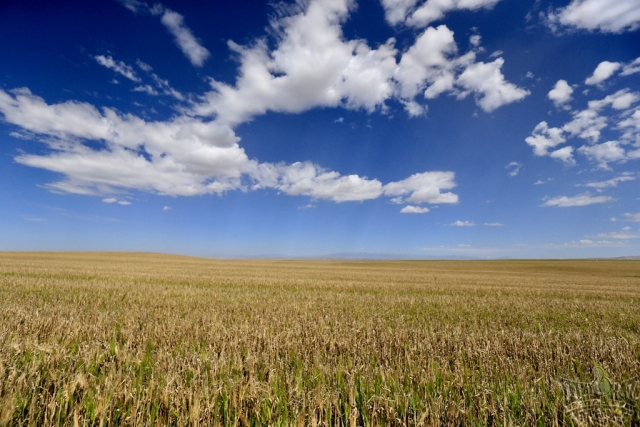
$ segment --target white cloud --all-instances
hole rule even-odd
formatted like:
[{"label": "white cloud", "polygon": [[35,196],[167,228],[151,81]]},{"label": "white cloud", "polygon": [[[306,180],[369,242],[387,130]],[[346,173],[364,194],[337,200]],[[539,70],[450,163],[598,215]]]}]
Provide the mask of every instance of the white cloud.
[{"label": "white cloud", "polygon": [[568,84],[566,80],[558,80],[558,81],[552,90],[548,94],[548,98],[553,101],[557,108],[569,102],[572,98],[573,88]]},{"label": "white cloud", "polygon": [[408,213],[419,214],[426,213],[430,211],[429,208],[416,206],[408,205],[401,209],[400,213]]},{"label": "white cloud", "polygon": [[505,168],[510,169],[511,169],[508,173],[509,177],[513,177],[517,176],[520,171],[522,167],[522,164],[518,162],[514,161],[508,164]]},{"label": "white cloud", "polygon": [[239,57],[239,75],[234,85],[211,80],[212,91],[208,92],[191,108],[194,115],[215,116],[217,121],[233,125],[243,122],[268,111],[298,113],[314,107],[331,107],[340,106],[350,109],[363,109],[369,112],[386,109],[385,100],[395,98],[402,102],[410,116],[422,115],[426,107],[418,104],[413,98],[422,92],[427,99],[432,99],[444,93],[450,93],[462,98],[470,93],[476,93],[478,105],[489,112],[501,106],[521,99],[529,93],[506,81],[500,69],[504,61],[500,58],[490,64],[476,63],[474,51],[458,57],[452,31],[443,25],[436,28],[427,28],[396,63],[397,51],[394,38],[375,48],[369,47],[364,40],[346,40],[341,28],[354,4],[351,0],[315,0],[308,3],[305,10],[296,14],[280,16],[271,23],[271,34],[276,48],[270,49],[267,39],[260,39],[247,46],[241,46],[229,41],[229,46]]},{"label": "white cloud", "polygon": [[123,62],[114,60],[111,56],[97,55],[93,57],[99,64],[116,72],[120,74],[130,80],[137,82],[141,81],[139,77],[135,73],[132,67],[128,66]]},{"label": "white cloud", "polygon": [[448,0],[444,1],[440,0],[427,0],[423,5],[417,8],[407,20],[407,24],[418,27],[424,27],[428,25],[432,22],[443,18],[446,13],[455,10],[478,10],[482,8],[489,9],[493,7],[499,0]]},{"label": "white cloud", "polygon": [[609,105],[616,110],[626,110],[633,104],[640,100],[640,94],[633,92],[629,92],[629,88],[617,91],[613,94],[607,96],[601,100],[597,100],[589,101],[588,104],[590,110],[599,110]]},{"label": "white cloud", "polygon": [[607,126],[607,118],[599,115],[598,111],[591,109],[584,110],[573,113],[573,120],[565,124],[562,128],[562,130],[567,132],[572,136],[578,136],[589,141],[589,142],[594,143],[598,141],[601,135],[600,131]]},{"label": "white cloud", "polygon": [[[458,195],[443,191],[456,187],[454,172],[426,172],[383,186],[380,181],[356,175],[341,176],[338,172],[326,170],[309,162],[286,164],[259,163],[255,160],[250,160],[238,144],[239,139],[230,127],[214,122],[204,122],[189,116],[177,116],[166,122],[148,122],[131,114],[124,115],[106,107],[100,111],[90,104],[71,101],[50,105],[24,88],[8,93],[0,89],[0,110],[7,122],[18,126],[46,144],[51,152],[42,155],[22,154],[16,158],[16,162],[62,174],[64,179],[47,186],[54,191],[91,195],[115,193],[118,189],[130,189],[176,196],[180,195],[219,194],[226,191],[271,188],[290,195],[301,195],[338,202],[369,200],[385,195],[405,197],[409,203],[457,203]],[[104,148],[92,148],[84,144],[85,140],[100,141]]]},{"label": "white cloud", "polygon": [[615,200],[609,196],[592,196],[588,193],[584,193],[573,197],[561,196],[552,198],[546,201],[542,206],[570,207],[585,206],[593,204],[598,204],[605,203]]},{"label": "white cloud", "polygon": [[474,222],[472,221],[462,221],[458,220],[450,224],[452,226],[464,227],[475,226]]},{"label": "white cloud", "polygon": [[553,180],[551,179],[553,178],[547,178],[547,180],[543,180],[539,179],[538,181],[534,182],[534,185],[542,185],[547,183]]},{"label": "white cloud", "polygon": [[116,198],[111,197],[109,198],[105,198],[102,200],[104,203],[111,204],[116,203],[125,206],[131,205],[131,202],[124,200],[119,200]]},{"label": "white cloud", "polygon": [[613,162],[626,160],[626,153],[624,148],[622,148],[619,141],[610,141],[599,144],[590,146],[585,145],[579,148],[578,151],[592,160],[599,163],[599,166],[604,169],[609,169],[608,164],[609,162]]},{"label": "white cloud", "polygon": [[142,92],[146,93],[151,96],[158,96],[159,94],[154,88],[149,85],[141,85],[134,88],[133,91],[138,92]]},{"label": "white cloud", "polygon": [[437,172],[427,172],[415,174],[408,178],[401,181],[389,183],[382,188],[385,195],[392,196],[400,196],[404,197],[408,195],[403,201],[410,203],[429,203],[433,204],[448,203],[458,203],[458,196],[450,192],[442,193],[442,190],[452,189],[456,186],[455,179],[455,174],[452,172]]},{"label": "white cloud", "polygon": [[599,189],[617,187],[618,183],[623,182],[635,181],[636,177],[631,173],[622,173],[620,176],[608,180],[596,182],[588,182],[583,186]]},{"label": "white cloud", "polygon": [[566,164],[570,165],[575,163],[575,159],[573,158],[573,154],[574,148],[570,146],[567,146],[549,153],[549,157],[555,159],[560,160]]},{"label": "white cloud", "polygon": [[162,210],[166,212],[167,211],[169,211],[173,209],[169,206],[164,206]]},{"label": "white cloud", "polygon": [[490,9],[500,0],[427,0],[416,8],[418,0],[381,0],[385,9],[385,15],[387,20],[390,24],[395,25],[404,22],[408,25],[421,28],[428,26],[432,22],[442,19],[447,12],[458,10],[477,10],[483,8]]},{"label": "white cloud", "polygon": [[624,213],[625,221],[634,222],[640,222],[640,212],[638,213]]},{"label": "white cloud", "polygon": [[635,31],[640,25],[640,4],[635,0],[573,0],[568,6],[555,10],[548,15],[548,22],[551,28],[557,28],[563,26],[580,29],[593,30],[599,30],[603,32],[620,33],[626,31]]},{"label": "white cloud", "polygon": [[503,227],[506,225],[498,222],[494,222],[492,223],[484,223],[485,226],[496,227]]},{"label": "white cloud", "polygon": [[478,98],[478,105],[486,112],[490,112],[503,105],[518,101],[530,94],[528,90],[522,89],[513,84],[506,81],[500,70],[505,61],[501,57],[490,63],[485,63],[481,62],[470,65],[458,78],[457,83],[463,87],[474,92]]},{"label": "white cloud", "polygon": [[210,52],[206,48],[202,46],[192,33],[191,30],[184,25],[184,17],[180,14],[169,9],[165,9],[161,21],[169,31],[175,38],[176,45],[181,49],[184,54],[194,66],[201,67],[210,56]]},{"label": "white cloud", "polygon": [[630,227],[623,227],[621,231],[618,231],[606,233],[601,233],[596,236],[598,238],[604,238],[620,240],[636,239],[640,238],[640,233],[636,233],[632,232]]},{"label": "white cloud", "polygon": [[612,76],[621,66],[621,63],[615,62],[603,61],[598,65],[594,71],[593,75],[585,80],[585,84],[590,85],[595,85],[600,83]]},{"label": "white cloud", "polygon": [[[118,0],[122,5],[134,13],[143,13],[161,17],[161,22],[174,37],[175,42],[178,47],[194,66],[201,67],[210,56],[210,52],[205,48],[193,34],[189,28],[184,25],[184,17],[180,14],[165,7],[159,3],[150,6],[143,1],[137,0]],[[138,60],[138,65],[145,71],[149,72],[152,68],[143,62]]]},{"label": "white cloud", "polygon": [[637,58],[633,61],[623,66],[623,70],[621,71],[620,75],[625,76],[633,74],[640,72],[640,57],[638,58]]},{"label": "white cloud", "polygon": [[529,145],[533,147],[535,156],[544,156],[549,154],[547,150],[567,141],[563,135],[563,130],[559,128],[550,128],[545,120],[536,125],[531,136],[527,137],[525,140]]},{"label": "white cloud", "polygon": [[475,47],[479,47],[481,42],[481,36],[476,34],[471,36],[470,37],[469,41],[471,45]]}]

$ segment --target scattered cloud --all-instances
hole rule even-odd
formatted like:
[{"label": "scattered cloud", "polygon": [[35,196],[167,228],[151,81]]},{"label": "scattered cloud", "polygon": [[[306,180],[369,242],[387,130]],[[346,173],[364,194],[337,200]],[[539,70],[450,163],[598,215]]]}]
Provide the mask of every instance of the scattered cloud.
[{"label": "scattered cloud", "polygon": [[614,33],[619,33],[627,31],[633,31],[640,27],[640,4],[635,0],[572,0],[568,6],[554,10],[547,15],[547,23],[552,29],[556,30],[562,27]]},{"label": "scattered cloud", "polygon": [[514,177],[518,175],[522,167],[522,164],[518,162],[514,161],[512,161],[506,166],[505,167],[506,169],[510,169],[508,173],[509,177]]},{"label": "scattered cloud", "polygon": [[545,180],[539,179],[538,181],[534,182],[534,185],[542,185],[547,183],[553,180],[552,178],[548,178]]},{"label": "scattered cloud", "polygon": [[598,238],[603,238],[619,240],[623,240],[636,239],[640,238],[640,233],[631,231],[631,227],[623,227],[620,231],[616,231],[607,233],[601,233],[596,236]]},{"label": "scattered cloud", "polygon": [[485,226],[496,227],[503,227],[506,225],[498,222],[494,222],[492,223],[484,223]]},{"label": "scattered cloud", "polygon": [[93,57],[99,64],[116,72],[120,74],[130,80],[136,82],[141,82],[140,78],[136,74],[132,67],[129,66],[123,62],[114,60],[111,56],[97,55]]},{"label": "scattered cloud", "polygon": [[625,221],[634,222],[640,222],[640,213],[626,213],[624,214],[625,220],[624,218]]},{"label": "scattered cloud", "polygon": [[[591,161],[597,163],[600,169],[610,169],[608,164],[612,162],[624,162],[635,159],[640,158],[640,110],[635,106],[640,100],[640,93],[631,91],[627,87],[603,98],[587,101],[587,109],[571,111],[572,119],[560,127],[550,127],[545,120],[539,123],[525,140],[532,148],[535,156],[547,156],[560,160],[569,166],[576,163],[574,154],[579,153]],[[598,143],[604,130],[620,132],[619,139]],[[570,144],[555,150],[556,146],[563,144],[570,138],[581,138],[587,142],[578,148]],[[556,93],[555,98],[564,99]]]},{"label": "scattered cloud", "polygon": [[419,214],[426,213],[430,211],[429,208],[416,206],[408,205],[401,209],[400,213],[406,213]]},{"label": "scattered cloud", "polygon": [[316,205],[312,204],[306,204],[308,205],[300,206],[296,209],[303,210],[312,209],[316,207]]},{"label": "scattered cloud", "polygon": [[563,196],[555,197],[548,200],[543,203],[542,206],[571,207],[587,206],[588,205],[605,203],[615,200],[609,196],[591,196],[588,192],[586,193],[571,197]]},{"label": "scattered cloud", "polygon": [[456,220],[456,221],[448,225],[451,225],[449,226],[466,227],[475,226],[475,223],[472,221],[464,221]]},{"label": "scattered cloud", "polygon": [[573,88],[568,84],[566,80],[558,80],[558,81],[552,90],[548,94],[548,98],[553,101],[556,107],[561,107],[572,99]]},{"label": "scattered cloud", "polygon": [[169,206],[164,206],[162,209],[164,212],[172,210],[173,209]]},{"label": "scattered cloud", "polygon": [[631,172],[626,172],[617,177],[608,180],[596,182],[588,182],[583,186],[599,189],[609,188],[613,187],[617,187],[618,183],[622,182],[635,181],[636,177]]}]

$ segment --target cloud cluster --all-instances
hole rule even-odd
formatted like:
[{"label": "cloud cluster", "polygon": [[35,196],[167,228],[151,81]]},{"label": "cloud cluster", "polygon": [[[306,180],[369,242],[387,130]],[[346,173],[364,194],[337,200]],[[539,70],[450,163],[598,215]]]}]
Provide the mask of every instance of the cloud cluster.
[{"label": "cloud cluster", "polygon": [[237,54],[239,62],[239,75],[234,85],[211,80],[212,91],[208,92],[192,107],[192,113],[232,125],[247,121],[252,117],[269,111],[297,113],[316,107],[331,107],[340,106],[350,109],[363,109],[369,112],[379,109],[386,110],[385,100],[395,99],[403,103],[411,117],[424,114],[424,108],[415,98],[419,95],[431,100],[442,94],[450,94],[462,99],[473,93],[478,105],[488,113],[501,106],[524,99],[530,92],[507,81],[501,71],[504,61],[501,57],[489,63],[477,61],[474,50],[459,56],[453,32],[444,25],[427,28],[405,52],[398,52],[393,38],[376,48],[370,47],[365,40],[346,40],[341,27],[355,4],[350,0],[314,0],[303,11],[278,17],[271,24],[275,47],[271,49],[267,39],[260,39],[245,47],[229,41],[229,48]]},{"label": "cloud cluster", "polygon": [[[383,185],[380,181],[356,175],[341,176],[338,172],[326,170],[309,162],[286,164],[260,163],[249,158],[238,144],[239,139],[231,128],[213,121],[205,122],[192,117],[180,116],[164,122],[149,122],[131,114],[121,114],[109,108],[98,109],[90,104],[70,101],[51,105],[25,88],[8,93],[0,89],[0,110],[7,122],[19,126],[26,135],[39,139],[50,147],[51,153],[43,155],[23,154],[15,158],[19,163],[60,173],[65,179],[47,185],[52,190],[71,193],[93,195],[116,193],[122,190],[138,190],[173,196],[185,196],[205,194],[219,194],[229,190],[272,189],[291,195],[301,195],[338,202],[370,200],[383,196],[395,196],[414,204],[429,203],[457,203],[458,195],[444,191],[456,187],[454,172],[428,172],[415,174],[404,180]],[[85,141],[99,141],[104,147],[92,148]],[[105,202],[119,202],[114,198],[105,198]]]},{"label": "cloud cluster", "polygon": [[627,31],[634,31],[640,27],[640,3],[636,0],[572,0],[570,4],[565,7],[551,11],[547,16],[547,23],[552,29],[557,30],[560,28],[581,29],[592,31],[597,31],[612,33],[619,33]]},{"label": "cloud cluster", "polygon": [[[572,111],[567,104],[571,99],[572,89],[564,80],[560,80],[547,96],[557,105],[571,111],[572,120],[559,127],[550,127],[546,121],[540,122],[534,129],[531,135],[524,140],[531,146],[536,156],[547,156],[561,161],[568,165],[575,164],[574,154],[577,152],[598,165],[602,169],[610,169],[609,163],[622,162],[640,158],[640,108],[636,107],[640,99],[640,93],[625,89],[619,90],[601,99],[588,101],[586,109]],[[635,73],[634,66],[640,61],[636,60],[628,64],[610,67],[607,61],[601,63],[587,83],[592,79],[593,84],[600,83],[617,69],[628,70],[627,75]],[[600,142],[604,129],[620,133],[618,139]],[[557,149],[555,148],[573,138],[583,139],[586,143],[579,147],[568,145]]]}]

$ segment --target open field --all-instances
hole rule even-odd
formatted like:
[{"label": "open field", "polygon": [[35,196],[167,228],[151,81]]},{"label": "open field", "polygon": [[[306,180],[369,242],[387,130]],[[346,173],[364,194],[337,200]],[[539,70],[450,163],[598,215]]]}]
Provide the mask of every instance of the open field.
[{"label": "open field", "polygon": [[[226,261],[148,254],[64,253],[0,253],[0,425],[535,425],[568,425],[584,422],[628,425],[640,424],[640,261],[457,261],[367,262],[309,261]],[[602,377],[594,383],[594,372]]]}]

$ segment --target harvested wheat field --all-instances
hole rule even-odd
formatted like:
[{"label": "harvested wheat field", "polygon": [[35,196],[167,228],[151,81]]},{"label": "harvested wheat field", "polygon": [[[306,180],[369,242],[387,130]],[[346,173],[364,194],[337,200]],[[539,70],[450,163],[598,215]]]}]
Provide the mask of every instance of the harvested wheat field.
[{"label": "harvested wheat field", "polygon": [[0,425],[321,425],[325,426],[442,425],[559,425],[604,424],[638,425],[640,421],[640,261],[442,261],[380,262],[215,260],[163,255],[123,253],[0,253]]}]

